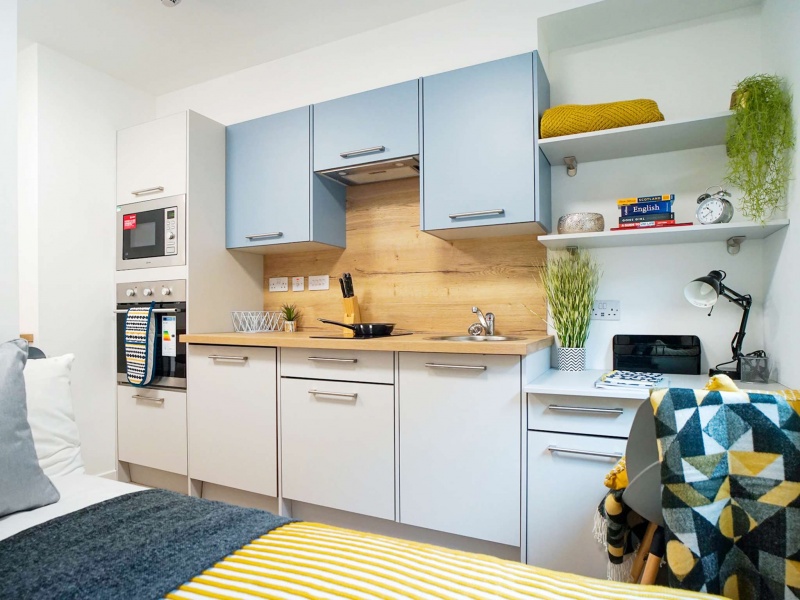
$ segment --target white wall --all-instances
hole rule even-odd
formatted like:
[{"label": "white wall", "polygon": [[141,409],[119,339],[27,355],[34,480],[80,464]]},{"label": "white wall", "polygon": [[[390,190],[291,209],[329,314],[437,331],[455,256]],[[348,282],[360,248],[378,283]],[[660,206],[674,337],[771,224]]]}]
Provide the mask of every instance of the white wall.
[{"label": "white wall", "polygon": [[536,48],[538,17],[592,3],[599,0],[467,0],[460,3],[274,61],[260,65],[158,97],[158,115],[163,116],[187,109],[192,109],[226,125],[333,98],[529,51]]},{"label": "white wall", "polygon": [[[574,103],[585,104],[636,98],[653,98],[667,119],[692,118],[726,111],[732,89],[739,80],[761,70],[760,10],[756,6],[711,18],[552,53],[549,62],[552,104]],[[703,348],[702,370],[731,358],[730,343],[743,312],[731,303],[720,302],[711,316],[685,301],[682,289],[687,282],[717,268],[729,272],[726,282],[736,291],[752,294],[755,301],[745,339],[746,351],[764,348],[761,308],[766,294],[762,279],[763,241],[747,241],[737,256],[727,254],[724,242],[594,250],[595,255],[605,268],[597,298],[621,300],[621,321],[593,321],[587,346],[588,367],[605,368],[612,364],[611,342],[614,334],[694,334],[700,337]],[[666,193],[676,194],[675,210],[678,221],[694,221],[697,196],[709,186],[721,183],[726,163],[724,146],[625,159],[579,164],[576,177],[567,177],[564,166],[552,166],[554,229],[559,216],[570,212],[587,211],[604,213],[607,228],[616,226],[618,215],[615,198]],[[735,39],[737,44],[703,44],[702,40]],[[735,222],[744,219],[736,212]]]},{"label": "white wall", "polygon": [[[24,81],[36,80],[36,138],[27,142],[38,146],[37,151],[22,150],[20,171],[28,177],[35,173],[38,195],[25,194],[29,202],[35,199],[36,205],[25,212],[28,218],[37,218],[38,305],[37,344],[51,356],[74,352],[73,389],[76,416],[82,437],[82,450],[87,469],[90,473],[105,473],[115,469],[115,408],[116,388],[114,343],[115,337],[114,296],[116,130],[155,118],[155,99],[150,95],[74,61],[44,46],[38,45],[23,51]],[[35,156],[36,165],[29,165],[30,156]]]},{"label": "white wall", "polygon": [[19,269],[19,327],[21,332],[34,334],[34,342],[38,344],[38,308],[39,304],[38,293],[39,272],[38,267],[38,114],[38,46],[32,45],[19,52],[18,65],[18,161]]},{"label": "white wall", "polygon": [[[788,215],[792,222],[788,228],[768,238],[765,248],[765,276],[768,298],[765,308],[765,325],[766,349],[775,368],[774,375],[781,382],[794,388],[800,388],[800,348],[797,343],[800,338],[800,311],[797,306],[800,295],[800,279],[797,263],[800,252],[800,188],[797,179],[800,175],[800,149],[794,151],[793,178],[789,191]],[[794,0],[766,0],[763,11],[764,65],[763,72],[776,73],[787,78],[793,90],[796,145],[800,148],[800,78],[800,44],[797,39],[800,28],[800,4]]]},{"label": "white wall", "polygon": [[18,238],[17,225],[17,90],[17,0],[0,0],[0,342],[19,336],[17,242]]}]

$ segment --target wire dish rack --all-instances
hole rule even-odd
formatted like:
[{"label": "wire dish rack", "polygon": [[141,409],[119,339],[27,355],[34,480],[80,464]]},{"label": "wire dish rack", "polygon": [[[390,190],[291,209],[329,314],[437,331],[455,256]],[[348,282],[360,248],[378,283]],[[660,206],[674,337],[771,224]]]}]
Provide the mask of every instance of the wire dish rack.
[{"label": "wire dish rack", "polygon": [[282,330],[284,321],[283,314],[279,311],[232,311],[232,321],[235,332],[253,333],[264,332],[278,331]]}]

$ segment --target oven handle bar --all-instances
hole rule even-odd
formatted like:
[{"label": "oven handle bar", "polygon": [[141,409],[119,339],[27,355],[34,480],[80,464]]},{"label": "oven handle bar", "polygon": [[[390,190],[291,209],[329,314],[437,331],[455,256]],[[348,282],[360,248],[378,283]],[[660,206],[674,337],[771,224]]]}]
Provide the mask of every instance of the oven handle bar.
[{"label": "oven handle bar", "polygon": [[[171,314],[184,312],[184,309],[170,308],[166,308],[162,309],[153,309],[152,313],[163,314]],[[127,309],[118,309],[113,311],[116,314],[125,314],[128,312]]]}]

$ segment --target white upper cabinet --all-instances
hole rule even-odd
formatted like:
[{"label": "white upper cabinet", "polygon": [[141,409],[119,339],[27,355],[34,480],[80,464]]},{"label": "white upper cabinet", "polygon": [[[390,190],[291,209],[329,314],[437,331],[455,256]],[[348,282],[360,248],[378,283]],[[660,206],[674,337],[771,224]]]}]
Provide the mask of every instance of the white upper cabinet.
[{"label": "white upper cabinet", "polygon": [[183,112],[122,130],[117,133],[117,181],[116,204],[120,205],[152,199],[184,194],[187,190],[187,113]]}]

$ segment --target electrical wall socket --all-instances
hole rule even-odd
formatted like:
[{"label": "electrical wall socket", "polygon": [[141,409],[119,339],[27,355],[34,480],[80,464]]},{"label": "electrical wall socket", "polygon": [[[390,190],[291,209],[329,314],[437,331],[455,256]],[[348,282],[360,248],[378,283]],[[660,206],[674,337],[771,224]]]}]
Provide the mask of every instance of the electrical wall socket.
[{"label": "electrical wall socket", "polygon": [[292,277],[292,291],[295,292],[304,291],[304,276]]},{"label": "electrical wall socket", "polygon": [[620,301],[616,300],[595,300],[591,318],[595,320],[620,321]]},{"label": "electrical wall socket", "polygon": [[284,292],[288,291],[288,277],[279,277],[275,278],[269,278],[269,287],[268,285],[269,292]]},{"label": "electrical wall socket", "polygon": [[329,275],[318,275],[316,276],[309,276],[308,281],[308,287],[309,291],[329,290]]}]

